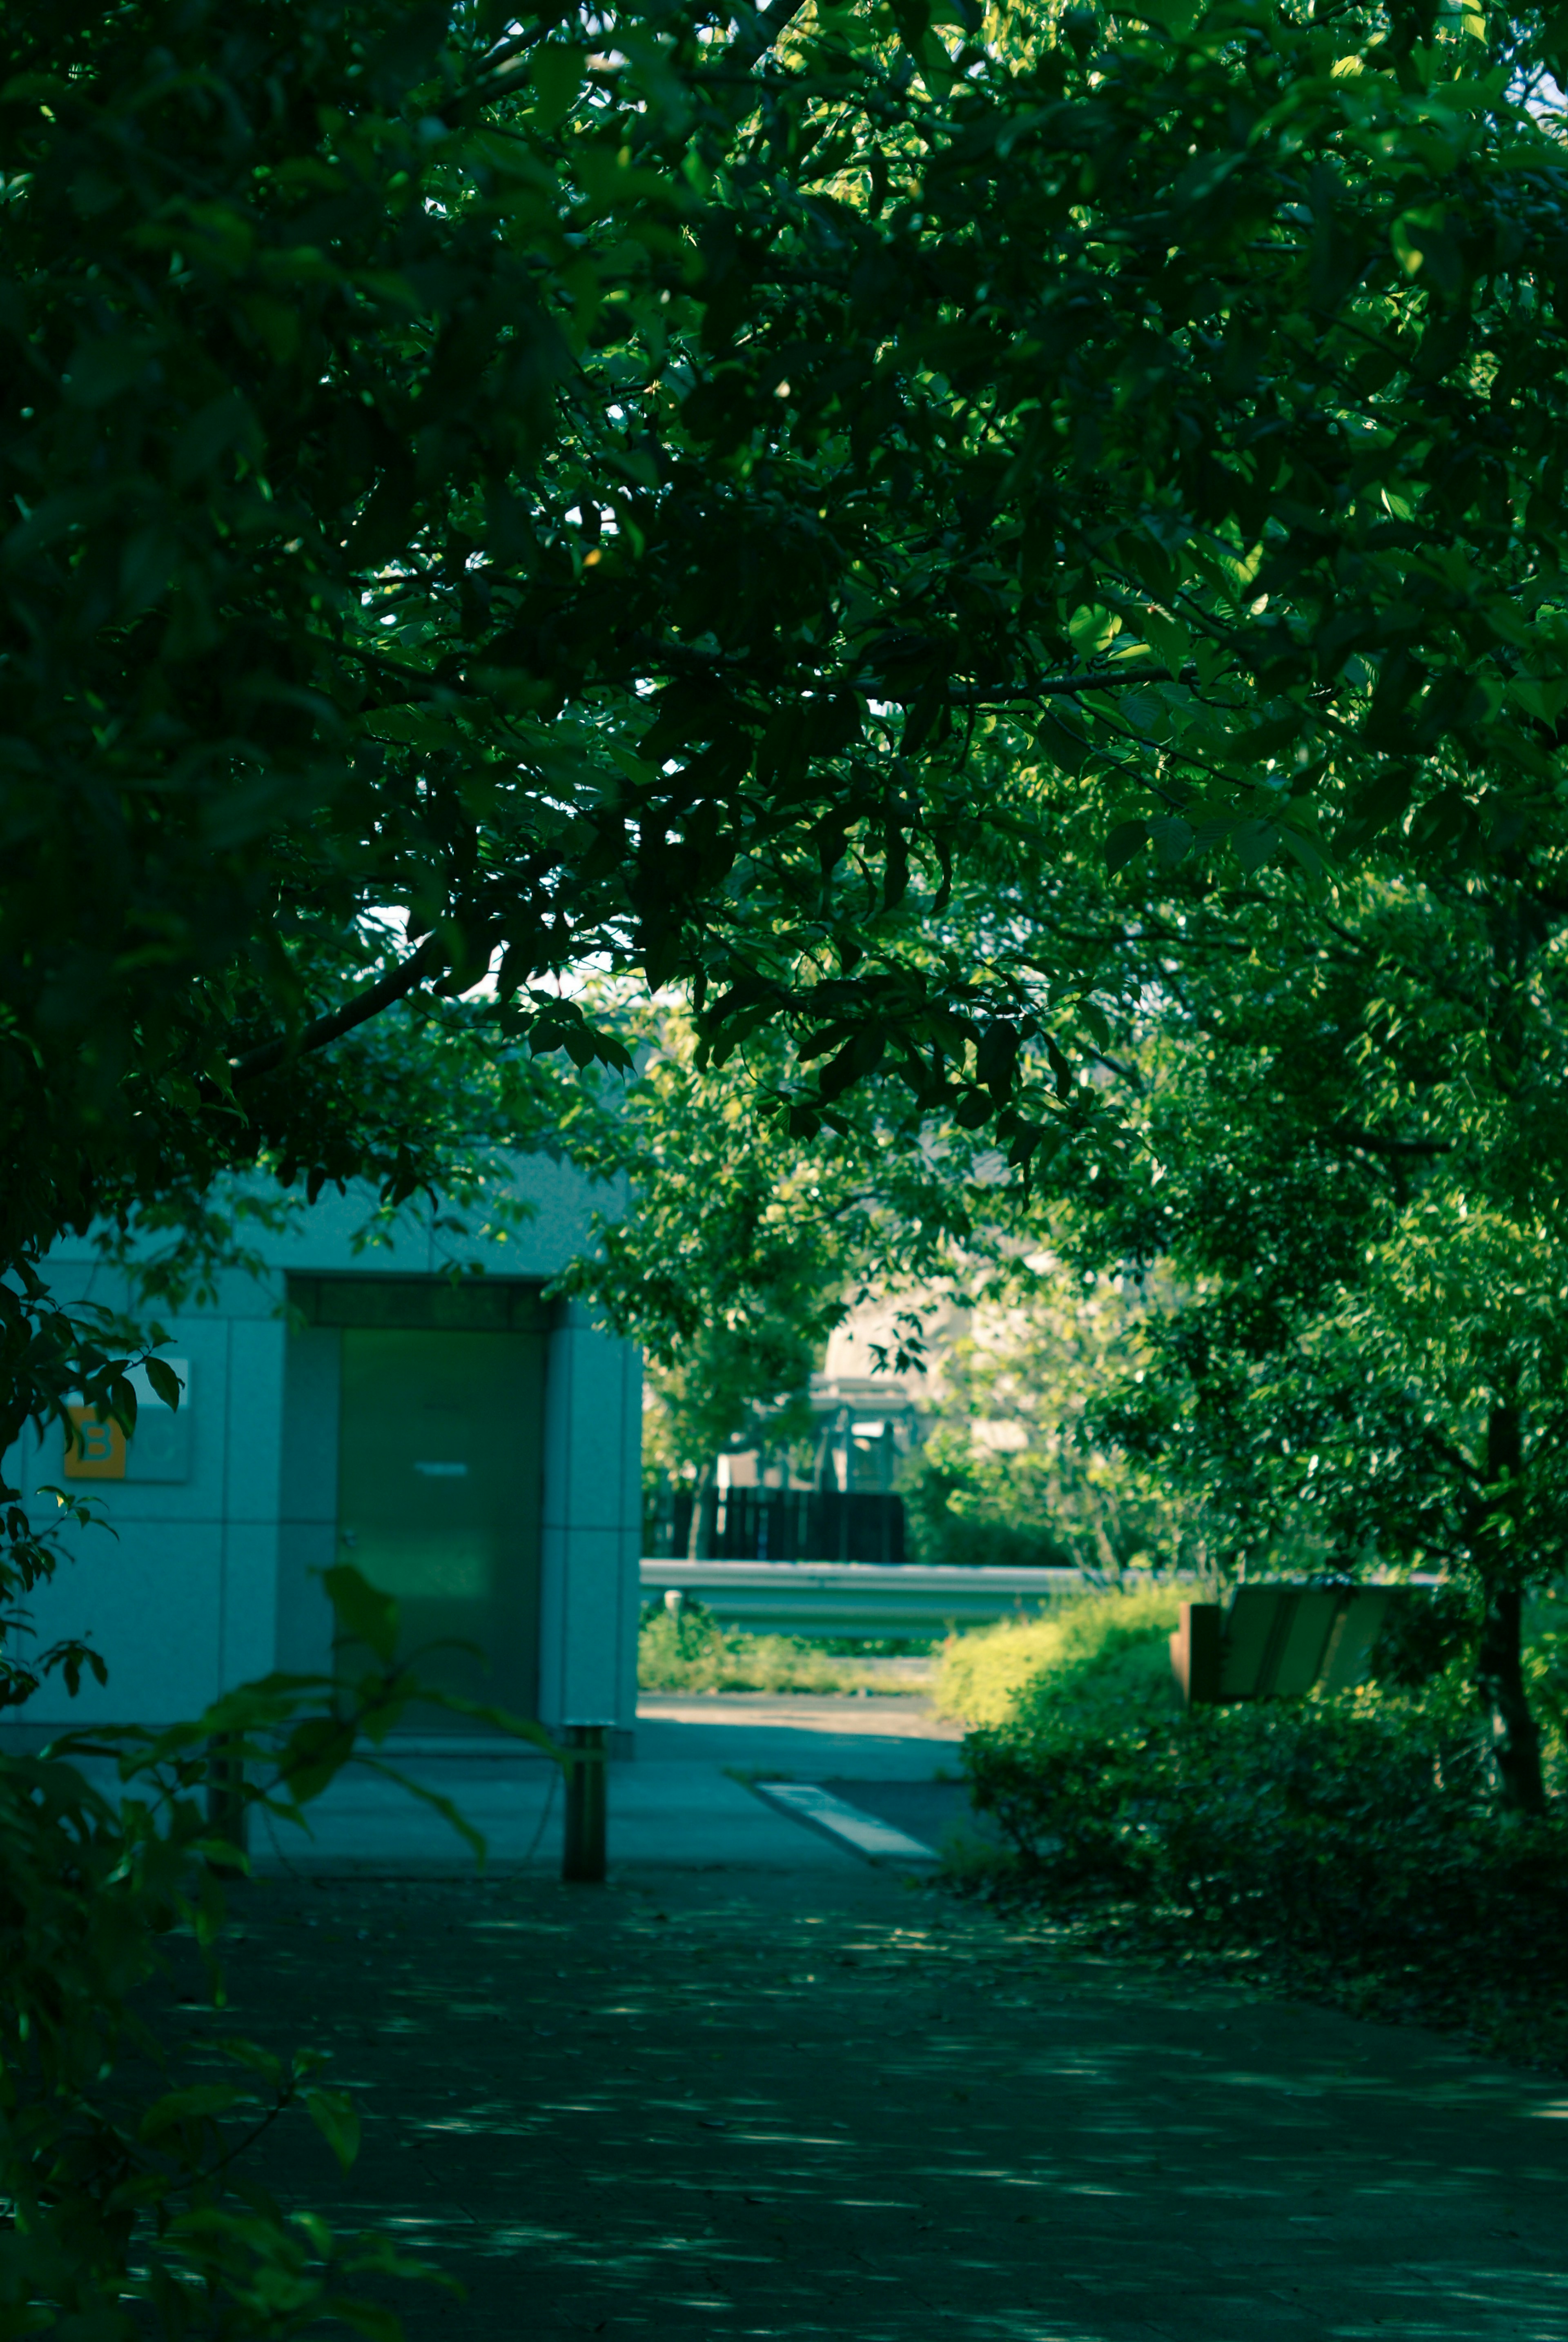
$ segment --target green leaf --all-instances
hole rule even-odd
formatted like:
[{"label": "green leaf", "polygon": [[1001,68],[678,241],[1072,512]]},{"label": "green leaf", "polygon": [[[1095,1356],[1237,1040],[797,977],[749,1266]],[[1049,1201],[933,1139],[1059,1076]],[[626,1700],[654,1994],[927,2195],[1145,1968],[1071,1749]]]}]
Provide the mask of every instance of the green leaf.
[{"label": "green leaf", "polygon": [[373,737],[388,742],[439,749],[471,752],[473,744],[456,725],[424,708],[410,706],[375,709],[364,718],[365,730]]},{"label": "green leaf", "polygon": [[1328,866],[1327,858],[1321,846],[1310,835],[1290,824],[1281,823],[1279,826],[1280,840],[1287,851],[1309,875],[1315,876],[1323,874]]},{"label": "green leaf", "polygon": [[1174,867],[1183,859],[1193,845],[1193,832],[1187,821],[1179,815],[1155,817],[1146,825],[1149,836],[1154,846],[1159,862],[1165,867]]},{"label": "green leaf", "polygon": [[1088,656],[1106,648],[1122,628],[1122,617],[1101,604],[1082,605],[1074,611],[1069,621],[1068,632],[1074,650],[1080,656]]},{"label": "green leaf", "polygon": [[157,350],[157,342],[144,335],[127,334],[80,344],[70,363],[65,380],[65,394],[73,405],[91,409],[104,405],[127,389],[146,384]]},{"label": "green leaf", "polygon": [[300,1807],[322,1794],[354,1755],[354,1733],[348,1723],[331,1716],[310,1716],[302,1720],[290,1735],[277,1758],[277,1793]]},{"label": "green leaf", "polygon": [[1111,1047],[1112,1036],[1109,1022],[1094,1001],[1085,998],[1077,1003],[1077,1016],[1095,1046],[1103,1051]]},{"label": "green leaf", "polygon": [[149,1356],[145,1362],[145,1368],[155,1393],[171,1410],[177,1410],[185,1386],[167,1362],[155,1356]]},{"label": "green leaf", "polygon": [[1107,870],[1112,876],[1130,863],[1149,841],[1151,826],[1145,820],[1132,819],[1117,824],[1105,841],[1104,856]]},{"label": "green leaf", "polygon": [[210,2120],[230,2110],[238,2102],[239,2091],[228,2084],[202,2084],[167,2094],[155,2100],[142,2117],[139,2135],[150,2143],[174,2128],[189,2122]]},{"label": "green leaf", "polygon": [[587,57],[583,49],[563,43],[546,40],[535,48],[529,61],[529,82],[534,95],[534,118],[541,129],[551,129],[565,115],[582,87],[586,75]]},{"label": "green leaf", "polygon": [[1137,624],[1145,640],[1174,674],[1179,676],[1191,656],[1191,639],[1185,626],[1159,611],[1151,609],[1138,613]]},{"label": "green leaf", "polygon": [[353,1565],[343,1564],[323,1572],[323,1582],[343,1633],[365,1645],[385,1666],[391,1666],[396,1652],[400,1620],[397,1602],[373,1586]]},{"label": "green leaf", "polygon": [[1039,748],[1062,771],[1072,776],[1079,775],[1090,760],[1092,752],[1088,741],[1078,726],[1052,711],[1046,711],[1036,720],[1035,737]]},{"label": "green leaf", "polygon": [[471,1700],[428,1686],[420,1686],[421,1701],[469,1719],[482,1723],[511,1737],[530,1743],[564,1766],[568,1760],[568,1752],[558,1743],[544,1726],[493,1705]]},{"label": "green leaf", "polygon": [[1232,835],[1232,842],[1243,870],[1251,875],[1265,865],[1273,856],[1281,840],[1281,831],[1275,824],[1261,818],[1251,818],[1239,824]]},{"label": "green leaf", "polygon": [[281,2087],[283,2077],[282,2063],[275,2054],[249,2040],[239,2037],[225,2037],[214,2045],[221,2054],[260,2076],[269,2087],[275,2089]]},{"label": "green leaf", "polygon": [[353,2166],[359,2150],[361,2135],[359,2119],[353,2102],[345,2094],[324,2089],[312,2089],[305,2094],[304,2102],[309,2115],[345,2171]]}]

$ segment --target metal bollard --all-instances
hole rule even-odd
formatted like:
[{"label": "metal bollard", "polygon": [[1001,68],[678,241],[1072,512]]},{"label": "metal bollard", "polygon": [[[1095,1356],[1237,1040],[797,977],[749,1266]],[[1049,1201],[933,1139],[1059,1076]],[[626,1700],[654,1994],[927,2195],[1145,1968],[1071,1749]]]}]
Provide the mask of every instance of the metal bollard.
[{"label": "metal bollard", "polygon": [[606,1727],[603,1725],[571,1725],[564,1727],[568,1757],[565,1772],[565,1827],[562,1876],[564,1882],[603,1883],[606,1868],[607,1779]]},{"label": "metal bollard", "polygon": [[[242,1736],[233,1734],[215,1735],[208,1742],[206,1814],[209,1828],[243,1857],[247,1849],[248,1803],[244,1794],[245,1770],[243,1758],[235,1753]],[[225,1875],[242,1876],[242,1865],[229,1862],[214,1862],[211,1867]]]}]

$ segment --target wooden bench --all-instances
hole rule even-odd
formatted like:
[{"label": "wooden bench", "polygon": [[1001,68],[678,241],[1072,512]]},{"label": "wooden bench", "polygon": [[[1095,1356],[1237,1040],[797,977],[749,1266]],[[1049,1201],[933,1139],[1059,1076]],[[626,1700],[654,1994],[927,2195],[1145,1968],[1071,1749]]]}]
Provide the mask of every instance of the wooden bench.
[{"label": "wooden bench", "polygon": [[1183,1602],[1180,1626],[1170,1639],[1173,1670],[1185,1706],[1297,1695],[1320,1686],[1330,1690],[1346,1689],[1364,1681],[1373,1649],[1392,1606],[1406,1590],[1394,1585],[1333,1586],[1277,1581],[1237,1586],[1227,1607],[1216,1602]]}]

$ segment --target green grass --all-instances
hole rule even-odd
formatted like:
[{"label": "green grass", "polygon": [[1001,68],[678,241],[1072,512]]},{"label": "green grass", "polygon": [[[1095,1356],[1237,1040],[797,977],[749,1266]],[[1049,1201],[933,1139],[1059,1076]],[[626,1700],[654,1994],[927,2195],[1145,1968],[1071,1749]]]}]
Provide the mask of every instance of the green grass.
[{"label": "green grass", "polygon": [[744,1692],[840,1694],[881,1688],[871,1671],[853,1658],[831,1654],[810,1642],[783,1635],[755,1635],[722,1626],[697,1605],[689,1604],[676,1616],[655,1605],[644,1611],[639,1638],[639,1686],[644,1691],[675,1693]]},{"label": "green grass", "polygon": [[1006,1624],[962,1636],[946,1645],[933,1695],[938,1711],[974,1726],[994,1726],[1019,1720],[1043,1705],[1111,1706],[1123,1714],[1164,1711],[1174,1700],[1167,1637],[1178,1623],[1181,1590],[1151,1586],[1130,1592],[1094,1592],[1070,1599],[1045,1617],[1020,1625]]}]

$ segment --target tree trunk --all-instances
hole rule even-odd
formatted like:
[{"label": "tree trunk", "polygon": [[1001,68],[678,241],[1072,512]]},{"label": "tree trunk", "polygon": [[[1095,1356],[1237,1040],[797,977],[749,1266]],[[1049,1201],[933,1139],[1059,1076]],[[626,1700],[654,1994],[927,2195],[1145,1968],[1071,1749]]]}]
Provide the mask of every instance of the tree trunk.
[{"label": "tree trunk", "polygon": [[[1518,1586],[1489,1585],[1478,1657],[1477,1688],[1492,1722],[1493,1760],[1503,1805],[1514,1810],[1536,1815],[1546,1811],[1538,1728],[1529,1706],[1523,1668],[1523,1595]],[[1522,1425],[1517,1407],[1502,1406],[1492,1408],[1488,1425],[1488,1476],[1494,1488],[1505,1476],[1516,1480],[1522,1462]]]},{"label": "tree trunk", "polygon": [[716,1478],[716,1467],[710,1463],[699,1472],[694,1486],[686,1557],[691,1560],[712,1558],[712,1531],[708,1496]]},{"label": "tree trunk", "polygon": [[1492,1722],[1493,1759],[1503,1804],[1518,1811],[1538,1814],[1546,1810],[1538,1729],[1528,1703],[1522,1664],[1522,1595],[1517,1588],[1496,1588],[1489,1594],[1479,1650],[1478,1688]]}]

